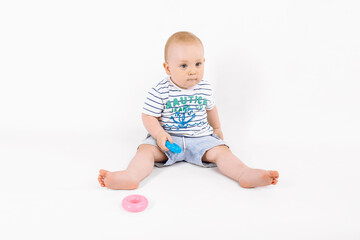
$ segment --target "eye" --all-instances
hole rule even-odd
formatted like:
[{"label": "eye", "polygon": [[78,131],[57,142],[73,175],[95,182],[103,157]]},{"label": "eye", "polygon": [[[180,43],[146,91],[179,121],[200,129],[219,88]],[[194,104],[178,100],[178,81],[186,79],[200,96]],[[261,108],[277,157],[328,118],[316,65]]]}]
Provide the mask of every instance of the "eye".
[{"label": "eye", "polygon": [[201,65],[202,63],[201,62],[197,62],[196,65],[197,67]]},{"label": "eye", "polygon": [[186,68],[187,66],[187,64],[183,64],[179,66],[182,68]]}]

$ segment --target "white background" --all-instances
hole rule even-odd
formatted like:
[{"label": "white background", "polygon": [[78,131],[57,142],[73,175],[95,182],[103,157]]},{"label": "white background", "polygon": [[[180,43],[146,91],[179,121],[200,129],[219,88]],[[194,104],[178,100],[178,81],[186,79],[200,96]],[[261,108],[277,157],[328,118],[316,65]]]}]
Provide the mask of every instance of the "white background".
[{"label": "white background", "polygon": [[[360,209],[358,184],[360,119],[359,102],[360,59],[359,4],[355,1],[156,1],[0,1],[0,159],[1,163],[0,238],[5,239],[183,239],[241,239],[360,239],[359,222]],[[279,185],[247,190],[220,174],[217,169],[205,169],[182,162],[167,168],[157,169],[134,191],[112,191],[98,186],[97,175],[100,167],[112,171],[124,169],[146,133],[140,117],[143,100],[147,91],[165,76],[163,68],[163,49],[168,36],[180,30],[192,31],[202,40],[205,48],[205,78],[213,84],[224,135],[233,152],[251,167],[275,169],[280,172]],[[148,210],[138,214],[127,213],[120,207],[123,197],[134,193],[146,195],[150,203]]]}]

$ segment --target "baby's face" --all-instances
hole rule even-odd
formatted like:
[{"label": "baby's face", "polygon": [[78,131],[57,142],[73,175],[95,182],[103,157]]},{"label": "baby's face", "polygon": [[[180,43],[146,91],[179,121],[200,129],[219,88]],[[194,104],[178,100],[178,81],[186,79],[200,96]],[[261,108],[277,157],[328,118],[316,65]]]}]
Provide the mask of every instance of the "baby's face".
[{"label": "baby's face", "polygon": [[168,75],[171,75],[171,79],[177,86],[181,88],[186,89],[193,87],[200,83],[203,77],[204,71],[204,61],[205,63],[203,46],[199,43],[195,42],[193,43],[174,43],[169,46],[168,51],[168,60],[164,63],[164,67]]}]

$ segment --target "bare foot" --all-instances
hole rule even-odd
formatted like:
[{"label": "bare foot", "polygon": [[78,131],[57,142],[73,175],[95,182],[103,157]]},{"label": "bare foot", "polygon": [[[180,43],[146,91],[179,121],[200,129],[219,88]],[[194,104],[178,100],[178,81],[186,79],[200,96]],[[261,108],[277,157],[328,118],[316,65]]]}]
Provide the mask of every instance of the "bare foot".
[{"label": "bare foot", "polygon": [[260,169],[256,169],[248,168],[241,176],[239,180],[239,183],[241,187],[248,188],[252,188],[262,186],[273,185],[277,184],[279,176],[279,173],[276,171],[269,171]]},{"label": "bare foot", "polygon": [[102,187],[106,187],[110,189],[119,190],[132,190],[137,188],[139,184],[139,182],[131,175],[128,172],[124,171],[110,172],[106,170],[101,169],[99,172],[98,180],[100,184]]}]

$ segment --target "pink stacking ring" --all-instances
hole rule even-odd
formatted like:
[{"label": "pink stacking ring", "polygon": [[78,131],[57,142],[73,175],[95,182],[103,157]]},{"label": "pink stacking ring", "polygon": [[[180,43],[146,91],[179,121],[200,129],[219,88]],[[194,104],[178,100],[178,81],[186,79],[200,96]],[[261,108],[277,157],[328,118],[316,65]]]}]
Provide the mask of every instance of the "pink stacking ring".
[{"label": "pink stacking ring", "polygon": [[146,209],[148,205],[148,201],[144,196],[140,195],[129,195],[123,199],[122,206],[124,209],[130,212],[140,212]]}]

